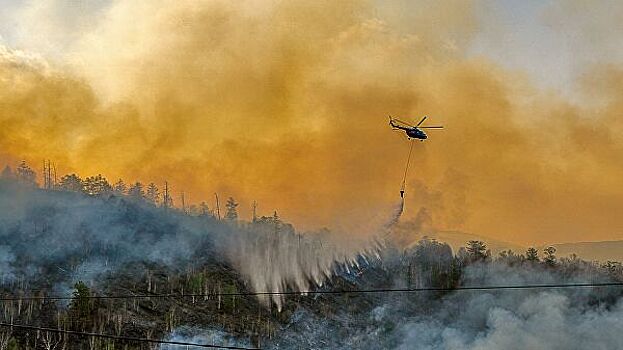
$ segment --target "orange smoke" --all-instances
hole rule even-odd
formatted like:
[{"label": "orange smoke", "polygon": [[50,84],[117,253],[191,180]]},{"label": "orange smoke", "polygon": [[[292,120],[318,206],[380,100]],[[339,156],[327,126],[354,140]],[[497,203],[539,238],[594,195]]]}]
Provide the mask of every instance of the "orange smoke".
[{"label": "orange smoke", "polygon": [[243,216],[254,199],[264,214],[278,208],[281,215],[301,228],[340,227],[355,235],[364,230],[366,222],[380,218],[397,199],[408,143],[402,135],[392,133],[386,124],[387,113],[410,119],[428,113],[432,123],[445,125],[445,131],[432,131],[428,142],[415,144],[404,215],[414,217],[421,206],[429,209],[435,228],[471,231],[519,243],[608,239],[623,239],[623,187],[622,128],[621,69],[615,66],[597,68],[595,78],[578,83],[590,87],[600,106],[582,107],[533,88],[520,73],[506,71],[485,59],[465,59],[464,49],[477,28],[476,5],[465,1],[423,1],[417,11],[404,11],[410,3],[382,5],[358,1],[331,2],[317,1],[284,2],[267,0],[232,3],[228,1],[183,1],[165,5],[155,1],[116,2],[97,25],[85,31],[66,57],[67,66],[42,67],[7,49],[0,59],[0,160],[13,162],[24,157],[35,166],[47,158],[55,160],[62,172],[77,172],[84,176],[101,173],[111,180],[170,182],[194,201],[210,200],[215,191],[242,201]]}]

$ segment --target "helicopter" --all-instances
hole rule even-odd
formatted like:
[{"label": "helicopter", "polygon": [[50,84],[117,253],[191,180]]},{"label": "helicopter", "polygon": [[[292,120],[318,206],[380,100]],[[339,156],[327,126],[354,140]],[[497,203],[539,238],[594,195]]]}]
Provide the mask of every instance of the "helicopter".
[{"label": "helicopter", "polygon": [[423,142],[428,137],[426,133],[421,129],[443,129],[443,126],[419,126],[428,118],[425,116],[414,126],[410,124],[395,118],[389,117],[389,125],[395,130],[403,130],[406,134],[409,139],[418,139]]}]

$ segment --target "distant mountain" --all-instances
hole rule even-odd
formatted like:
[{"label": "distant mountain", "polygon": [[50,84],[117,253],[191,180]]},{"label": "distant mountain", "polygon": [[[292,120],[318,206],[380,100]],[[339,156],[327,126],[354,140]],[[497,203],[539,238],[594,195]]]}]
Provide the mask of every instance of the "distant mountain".
[{"label": "distant mountain", "polygon": [[579,257],[585,260],[596,260],[604,262],[609,260],[616,261],[623,261],[623,240],[617,241],[584,242],[572,243],[551,244],[557,249],[556,255],[560,257],[575,254]]}]

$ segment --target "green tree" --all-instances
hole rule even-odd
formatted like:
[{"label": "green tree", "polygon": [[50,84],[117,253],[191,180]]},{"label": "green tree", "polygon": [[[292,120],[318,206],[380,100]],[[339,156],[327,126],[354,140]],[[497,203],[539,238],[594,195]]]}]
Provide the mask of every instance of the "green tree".
[{"label": "green tree", "polygon": [[20,346],[15,338],[10,338],[8,342],[6,350],[19,350],[20,348]]},{"label": "green tree", "polygon": [[78,317],[83,317],[87,316],[91,313],[92,309],[91,301],[90,296],[91,296],[91,292],[89,288],[86,284],[81,281],[74,284],[74,290],[70,306],[72,310],[76,313]]},{"label": "green tree", "polygon": [[556,251],[555,247],[550,246],[544,249],[544,256],[543,261],[546,265],[551,266],[555,266],[557,261],[557,259],[555,255]]},{"label": "green tree", "polygon": [[452,268],[453,257],[451,248],[448,244],[424,237],[414,246],[405,250],[402,261],[406,264],[407,272],[407,285],[419,287],[448,287],[453,285]]},{"label": "green tree", "polygon": [[15,180],[15,175],[9,165],[6,165],[2,172],[0,174],[0,179],[9,181],[11,180]]},{"label": "green tree", "polygon": [[475,240],[468,241],[466,249],[470,259],[473,262],[478,261],[482,261],[486,260],[490,257],[491,253],[487,248],[486,242]]},{"label": "green tree", "polygon": [[22,349],[15,338],[12,335],[12,334],[11,330],[8,330],[4,331],[0,331],[0,349],[3,350],[18,350]]},{"label": "green tree", "polygon": [[16,343],[15,338],[12,337],[13,333],[11,328],[5,328],[3,327],[0,331],[0,349],[3,350],[15,350],[19,349]]},{"label": "green tree", "polygon": [[612,261],[608,260],[607,262],[602,264],[601,267],[602,269],[606,270],[606,272],[612,276],[617,276],[622,270],[623,272],[623,268],[621,263],[616,261]]},{"label": "green tree", "polygon": [[60,189],[65,191],[76,192],[81,192],[82,190],[82,181],[78,175],[74,174],[67,174],[69,175],[65,175],[60,179],[59,186]]},{"label": "green tree", "polygon": [[144,192],[142,183],[138,182],[136,182],[136,183],[130,186],[127,192],[128,197],[136,201],[143,201],[145,197],[145,193]]},{"label": "green tree", "polygon": [[539,262],[538,251],[536,248],[532,247],[531,247],[526,250],[526,261],[533,262]]},{"label": "green tree", "polygon": [[206,216],[210,215],[210,211],[208,205],[205,201],[202,201],[199,205],[199,210],[200,214],[199,215],[203,217],[208,217]]},{"label": "green tree", "polygon": [[120,179],[112,185],[115,194],[120,195],[125,195],[127,191],[127,187],[125,183],[122,179]]},{"label": "green tree", "polygon": [[239,204],[235,201],[233,197],[229,197],[226,203],[226,210],[225,219],[232,221],[234,221],[238,219],[238,215],[237,208]]},{"label": "green tree", "polygon": [[147,187],[147,189],[145,195],[145,199],[150,203],[155,205],[159,205],[158,204],[160,200],[160,194],[157,186],[152,182]]},{"label": "green tree", "polygon": [[101,174],[95,175],[97,176],[88,177],[82,181],[82,189],[84,193],[91,196],[95,196],[108,194],[112,191],[112,187],[106,179]]},{"label": "green tree", "polygon": [[521,263],[524,259],[524,255],[517,254],[510,249],[506,250],[502,250],[499,254],[498,260],[507,264],[510,266],[517,265]]},{"label": "green tree", "polygon": [[24,159],[20,164],[17,169],[17,180],[22,184],[28,186],[35,187],[37,186],[36,179],[36,175],[35,171],[30,168]]}]

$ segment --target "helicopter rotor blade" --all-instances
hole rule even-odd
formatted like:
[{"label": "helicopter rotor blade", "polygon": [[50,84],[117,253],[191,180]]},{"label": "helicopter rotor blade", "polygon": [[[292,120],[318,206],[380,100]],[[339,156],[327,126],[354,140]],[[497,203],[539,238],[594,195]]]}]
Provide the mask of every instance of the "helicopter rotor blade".
[{"label": "helicopter rotor blade", "polygon": [[404,126],[412,127],[414,126],[410,124],[401,120],[394,118],[391,120],[398,123],[405,125]]},{"label": "helicopter rotor blade", "polygon": [[421,129],[442,129],[445,127],[441,126],[422,126],[417,128]]},{"label": "helicopter rotor blade", "polygon": [[427,116],[424,116],[416,125],[416,127],[419,127],[427,118]]}]

